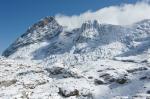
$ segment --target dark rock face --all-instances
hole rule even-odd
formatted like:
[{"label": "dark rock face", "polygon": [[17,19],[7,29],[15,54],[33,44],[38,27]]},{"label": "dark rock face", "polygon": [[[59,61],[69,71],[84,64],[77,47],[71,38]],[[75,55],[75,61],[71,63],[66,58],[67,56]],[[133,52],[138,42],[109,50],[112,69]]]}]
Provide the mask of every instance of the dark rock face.
[{"label": "dark rock face", "polygon": [[3,86],[8,87],[16,83],[18,81],[16,79],[12,79],[14,80],[2,81],[0,82],[0,86]]},{"label": "dark rock face", "polygon": [[149,91],[148,89],[147,94],[150,94],[150,90]]},{"label": "dark rock face", "polygon": [[93,79],[93,77],[91,76],[89,76],[88,79]]},{"label": "dark rock face", "polygon": [[149,78],[146,76],[144,76],[140,78],[140,80],[144,80]]},{"label": "dark rock face", "polygon": [[62,26],[59,25],[56,20],[52,17],[47,17],[45,18],[40,21],[36,23],[31,27],[20,37],[7,49],[4,51],[2,55],[6,57],[10,56],[12,54],[17,51],[17,49],[28,45],[42,41],[49,40],[60,33],[61,31],[62,33]]},{"label": "dark rock face", "polygon": [[61,74],[66,70],[64,68],[60,67],[55,67],[51,68],[46,68],[45,70],[49,72],[50,74],[55,75]]},{"label": "dark rock face", "polygon": [[[56,21],[55,20],[53,17],[46,17],[40,21],[36,23],[30,28],[26,31],[29,32],[34,32],[31,30],[35,30],[39,28],[42,28],[52,22],[53,23],[55,24]],[[23,36],[23,35],[22,34],[22,36]]]},{"label": "dark rock face", "polygon": [[138,67],[140,68],[130,69],[132,70],[127,70],[127,72],[132,73],[145,70],[149,70],[145,67]]},{"label": "dark rock face", "polygon": [[120,78],[115,81],[118,82],[116,83],[123,84],[127,83],[127,79],[125,78]]},{"label": "dark rock face", "polygon": [[108,73],[104,73],[98,77],[102,78],[104,80],[105,84],[109,84],[115,82],[119,84],[122,84],[127,83],[128,80],[126,76],[128,75],[124,74],[123,76],[116,77],[112,75],[111,75]]},{"label": "dark rock face", "polygon": [[54,78],[58,76],[60,77],[58,78],[70,78],[71,77],[76,78],[80,78],[83,76],[79,74],[78,73],[73,71],[66,68],[60,67],[51,67],[53,68],[48,68],[44,69],[49,73],[49,77],[50,75],[53,79]]},{"label": "dark rock face", "polygon": [[59,92],[58,92],[61,96],[66,97],[75,96],[79,96],[79,91],[76,89],[72,90],[74,91],[66,92],[68,91],[61,89],[63,88],[59,88]]},{"label": "dark rock face", "polygon": [[104,82],[98,79],[95,79],[94,81],[95,85],[99,85],[104,84]]},{"label": "dark rock face", "polygon": [[90,28],[97,28],[98,30],[99,26],[99,24],[95,19],[92,23],[92,21],[88,21],[82,24],[81,30],[83,31]]},{"label": "dark rock face", "polygon": [[107,83],[113,82],[117,79],[115,78],[111,75],[107,73],[105,73],[101,75],[98,77],[105,79],[103,80]]}]

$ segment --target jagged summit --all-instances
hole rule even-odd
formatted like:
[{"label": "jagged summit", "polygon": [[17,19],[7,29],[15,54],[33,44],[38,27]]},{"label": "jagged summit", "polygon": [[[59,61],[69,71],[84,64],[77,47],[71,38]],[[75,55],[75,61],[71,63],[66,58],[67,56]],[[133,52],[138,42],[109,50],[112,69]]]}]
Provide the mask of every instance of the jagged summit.
[{"label": "jagged summit", "polygon": [[53,17],[46,17],[44,18],[40,21],[36,23],[32,26],[22,35],[5,51],[4,50],[3,56],[6,56],[7,57],[12,54],[16,51],[17,51],[17,49],[22,47],[27,46],[31,44],[32,44],[43,41],[49,40],[60,33],[63,29],[62,28]]},{"label": "jagged summit", "polygon": [[38,22],[31,26],[27,31],[28,32],[32,32],[37,29],[39,28],[43,28],[49,24],[49,23],[56,24],[57,24],[57,23],[54,17],[48,16],[50,17],[46,17],[42,19]]},{"label": "jagged summit", "polygon": [[99,24],[97,20],[92,20],[94,21],[89,20],[85,22],[84,22],[81,27],[83,30],[90,28],[95,28],[99,27]]}]

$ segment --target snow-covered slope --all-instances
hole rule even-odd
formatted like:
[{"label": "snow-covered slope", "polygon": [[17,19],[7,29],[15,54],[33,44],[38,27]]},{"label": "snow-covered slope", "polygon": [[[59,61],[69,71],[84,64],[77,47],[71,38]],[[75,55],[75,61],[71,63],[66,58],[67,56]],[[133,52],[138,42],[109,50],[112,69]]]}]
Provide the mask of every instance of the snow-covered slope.
[{"label": "snow-covered slope", "polygon": [[3,99],[121,99],[126,97],[126,99],[145,99],[150,97],[149,91],[150,87],[150,69],[149,64],[145,61],[137,63],[133,62],[109,60],[105,60],[89,61],[83,64],[79,64],[74,66],[67,66],[61,63],[56,63],[50,66],[44,67],[44,66],[22,61],[16,60],[18,61],[2,58],[0,58],[0,98]]},{"label": "snow-covered slope", "polygon": [[[68,31],[56,22],[56,20],[52,17],[46,17],[39,22],[35,24],[30,28],[27,31],[27,32],[17,39],[3,54],[4,56],[14,58],[29,58],[29,57],[33,59],[42,59],[48,57],[52,55],[63,54],[65,53],[80,54],[80,53],[85,54],[90,52],[94,52],[98,53],[100,57],[112,57],[121,53],[128,50],[128,49],[133,46],[131,45],[133,37],[135,36],[132,30],[132,29],[120,26],[104,24],[100,24],[96,21],[89,21],[84,23],[81,27],[82,28],[75,29]],[[26,54],[22,53],[26,52]]]},{"label": "snow-covered slope", "polygon": [[39,60],[55,55],[56,56],[61,54],[62,55],[67,53],[69,56],[69,54],[76,55],[81,54],[86,56],[88,54],[92,52],[93,57],[93,53],[101,58],[113,58],[113,57],[124,53],[128,53],[128,51],[132,50],[138,46],[143,43],[148,43],[148,41],[144,42],[145,40],[149,40],[149,20],[145,20],[135,24],[131,26],[121,26],[105,24],[99,24],[96,20],[94,21],[88,21],[84,23],[81,27],[81,28],[70,30],[69,31],[64,27],[58,24],[56,20],[52,17],[46,17],[37,23],[27,30],[27,32],[25,33],[14,42],[3,54],[3,56],[14,58],[32,59]]},{"label": "snow-covered slope", "polygon": [[46,17],[32,26],[7,49],[6,49],[2,55],[6,57],[0,58],[1,75],[0,76],[0,98],[9,98],[11,97],[19,99],[22,97],[32,99],[42,98],[47,99],[65,99],[63,98],[72,99],[120,99],[128,97],[130,99],[146,99],[146,97],[150,97],[150,53],[150,20],[144,20],[140,22],[127,26],[123,26],[107,24],[101,24],[96,21],[88,21],[83,23],[81,27],[70,30],[66,27],[62,26],[56,21],[54,17]]}]

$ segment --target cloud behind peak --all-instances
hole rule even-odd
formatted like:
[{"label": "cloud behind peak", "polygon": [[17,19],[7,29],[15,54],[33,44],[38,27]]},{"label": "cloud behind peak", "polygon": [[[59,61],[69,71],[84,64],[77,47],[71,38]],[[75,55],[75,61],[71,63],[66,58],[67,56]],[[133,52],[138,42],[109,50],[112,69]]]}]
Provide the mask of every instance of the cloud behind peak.
[{"label": "cloud behind peak", "polygon": [[66,26],[70,28],[76,28],[80,27],[83,22],[90,20],[96,20],[100,23],[112,24],[117,25],[127,25],[132,24],[139,21],[146,19],[150,19],[150,5],[149,0],[143,0],[145,1],[134,3],[136,4],[125,4],[118,6],[111,6],[103,8],[93,12],[91,11],[90,10],[79,15],[74,15],[70,16],[59,14],[58,14],[55,16],[58,23],[64,26]]}]

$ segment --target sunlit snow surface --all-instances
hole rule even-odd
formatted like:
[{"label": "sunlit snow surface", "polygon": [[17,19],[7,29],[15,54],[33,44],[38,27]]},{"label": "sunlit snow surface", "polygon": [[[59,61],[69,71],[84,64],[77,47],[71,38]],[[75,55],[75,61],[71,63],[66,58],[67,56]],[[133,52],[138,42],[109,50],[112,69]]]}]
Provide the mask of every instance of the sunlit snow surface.
[{"label": "sunlit snow surface", "polygon": [[67,27],[60,26],[53,17],[46,17],[46,18],[35,24],[27,30],[27,32],[17,39],[2,55],[8,58],[0,57],[0,98],[5,99],[15,99],[13,98],[22,99],[143,99],[150,98],[150,21],[146,20],[133,24],[129,26],[122,26],[106,24],[101,24],[96,21],[90,21],[86,22],[79,28],[71,30],[66,29]]},{"label": "sunlit snow surface", "polygon": [[[79,90],[79,94],[80,95],[67,97],[67,99],[93,99],[91,98],[98,99],[112,99],[110,98],[119,99],[116,97],[125,97],[123,96],[130,97],[132,99],[134,97],[138,97],[138,99],[147,99],[144,97],[146,97],[150,96],[147,92],[150,88],[150,78],[149,63],[124,62],[115,60],[102,60],[90,61],[83,64],[79,64],[74,66],[66,67],[63,64],[59,63],[52,65],[54,66],[50,66],[44,67],[44,66],[31,63],[27,62],[17,61],[5,59],[1,58],[0,63],[1,68],[0,71],[1,72],[0,79],[0,97],[3,99],[8,99],[13,98],[22,99],[22,97],[32,99],[42,98],[43,99],[61,99],[66,98],[61,96],[58,92],[59,92],[59,88],[61,88],[69,92],[74,90],[75,89]],[[49,69],[53,70],[52,69],[57,67],[64,68],[61,70],[63,71],[58,74],[50,74],[50,73]],[[114,81],[110,82],[109,80],[113,78],[114,79],[120,79],[125,78],[128,80],[124,84],[120,84],[114,80]],[[104,82],[104,84],[95,84],[95,78]],[[16,80],[16,82],[12,84],[8,85],[6,83],[11,82],[9,81]],[[90,93],[93,96],[89,96]],[[140,68],[145,68],[143,69],[138,69]],[[4,80],[5,84],[3,84]],[[108,77],[105,76],[108,75]]]}]

